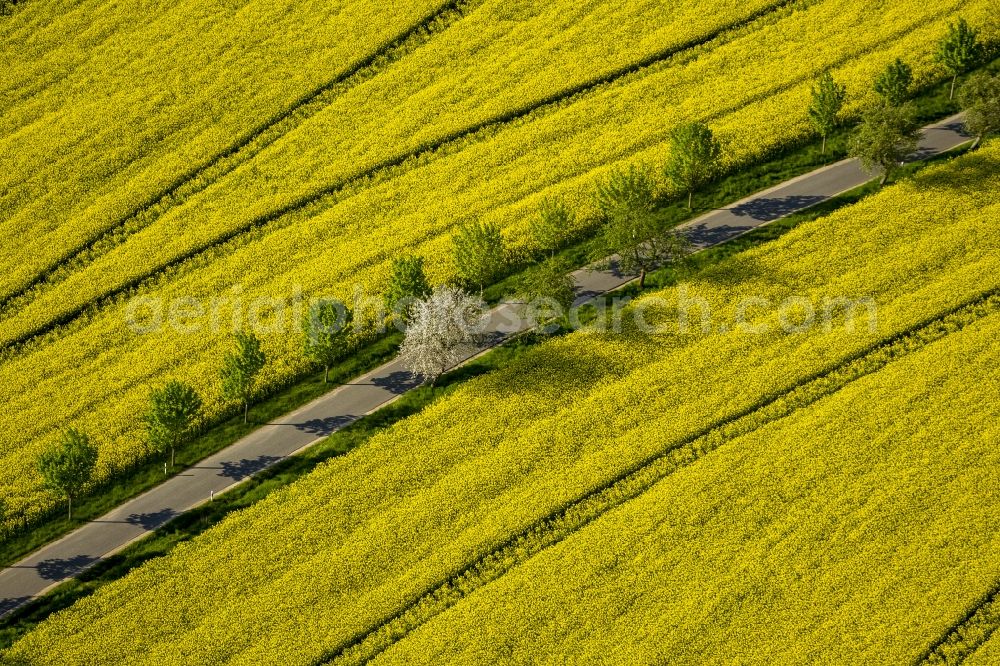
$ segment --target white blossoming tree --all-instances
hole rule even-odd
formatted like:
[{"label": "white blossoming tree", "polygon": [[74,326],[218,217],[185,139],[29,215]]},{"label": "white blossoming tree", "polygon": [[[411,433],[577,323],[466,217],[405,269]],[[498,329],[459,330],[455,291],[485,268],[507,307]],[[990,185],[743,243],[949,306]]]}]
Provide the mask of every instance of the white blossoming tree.
[{"label": "white blossoming tree", "polygon": [[428,297],[414,302],[409,313],[409,320],[400,352],[400,357],[404,364],[433,386],[442,373],[473,354],[482,338],[487,316],[485,305],[481,299],[454,287],[447,286],[437,288]]}]

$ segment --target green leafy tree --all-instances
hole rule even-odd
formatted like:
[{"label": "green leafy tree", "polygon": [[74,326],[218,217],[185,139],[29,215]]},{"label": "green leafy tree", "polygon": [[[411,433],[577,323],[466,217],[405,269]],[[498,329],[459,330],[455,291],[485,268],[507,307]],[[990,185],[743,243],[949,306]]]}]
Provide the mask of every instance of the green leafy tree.
[{"label": "green leafy tree", "polygon": [[531,233],[536,247],[551,258],[562,245],[573,228],[575,223],[575,215],[562,199],[549,197],[543,200],[538,214],[532,221]]},{"label": "green leafy tree", "polygon": [[825,154],[828,136],[840,125],[839,115],[844,105],[846,98],[846,86],[837,83],[829,71],[825,71],[813,86],[812,91],[812,99],[808,112],[810,122],[822,138],[822,154]]},{"label": "green leafy tree", "polygon": [[576,298],[575,285],[570,273],[571,267],[568,261],[557,257],[550,257],[527,271],[519,278],[515,295],[526,303],[530,308],[552,314],[558,319],[565,322]]},{"label": "green leafy tree", "polygon": [[889,65],[875,80],[874,89],[886,104],[892,106],[901,106],[910,97],[910,90],[913,83],[913,75],[912,68],[898,57],[894,62]]},{"label": "green leafy tree", "polygon": [[861,160],[863,167],[870,172],[881,171],[881,187],[902,164],[904,159],[916,150],[920,135],[920,128],[907,107],[897,107],[877,106],[867,111],[851,140],[850,149],[851,155]]},{"label": "green leafy tree", "polygon": [[162,387],[151,392],[148,409],[145,419],[149,441],[156,450],[163,451],[169,448],[170,454],[170,467],[174,466],[176,449],[190,430],[202,409],[202,400],[193,387],[181,381],[171,380]]},{"label": "green leafy tree", "polygon": [[655,185],[647,170],[631,166],[627,171],[615,170],[605,182],[599,185],[596,197],[597,206],[602,212],[603,224],[598,237],[597,250],[604,256],[615,255],[620,267],[624,272],[639,275],[639,288],[645,287],[645,279],[649,270],[668,261],[675,260],[686,253],[686,242],[683,236],[674,232],[670,224],[661,216],[656,214],[654,197]]},{"label": "green leafy tree", "polygon": [[342,302],[335,300],[321,300],[311,305],[302,322],[303,342],[303,350],[305,357],[324,367],[324,384],[328,383],[330,366],[348,355],[355,348],[355,338],[352,333],[351,326],[353,318],[352,312]]},{"label": "green leafy tree", "polygon": [[976,138],[972,148],[975,149],[986,135],[1000,132],[1000,75],[991,75],[985,72],[978,72],[969,77],[959,92],[959,101],[966,114],[966,127]]},{"label": "green leafy tree", "polygon": [[460,226],[452,238],[452,256],[457,275],[460,281],[469,287],[476,286],[482,291],[484,287],[499,278],[503,271],[506,261],[506,249],[499,226],[493,223],[472,222]]},{"label": "green leafy tree", "polygon": [[956,82],[958,76],[981,62],[985,54],[985,46],[979,41],[978,32],[969,25],[964,18],[960,18],[957,23],[949,23],[948,31],[944,38],[940,41],[936,55],[937,62],[941,64],[952,77],[949,100],[954,97]]},{"label": "green leafy tree", "polygon": [[235,335],[233,350],[224,355],[221,374],[222,394],[225,399],[239,402],[244,408],[244,423],[247,423],[249,404],[255,390],[257,376],[266,364],[266,357],[262,349],[261,342],[254,333],[240,332]]},{"label": "green leafy tree", "polygon": [[708,183],[718,172],[722,149],[720,142],[715,138],[710,128],[703,123],[695,122],[679,126],[671,133],[669,142],[670,150],[669,157],[664,167],[664,175],[677,191],[688,193],[688,209],[692,211],[693,193]]},{"label": "green leafy tree", "polygon": [[653,211],[655,207],[655,183],[648,169],[630,165],[628,169],[614,168],[606,179],[598,184],[594,197],[595,204],[602,218],[610,218],[641,211]]},{"label": "green leafy tree", "polygon": [[414,301],[426,298],[433,291],[427,279],[424,269],[424,258],[412,255],[406,255],[394,259],[389,283],[383,296],[384,303],[389,312],[405,317],[405,313]]},{"label": "green leafy tree", "polygon": [[73,500],[79,497],[87,483],[91,480],[99,453],[86,434],[74,428],[70,428],[63,432],[58,444],[42,453],[38,458],[37,466],[47,488],[51,491],[67,499],[68,505],[68,516],[71,521]]}]

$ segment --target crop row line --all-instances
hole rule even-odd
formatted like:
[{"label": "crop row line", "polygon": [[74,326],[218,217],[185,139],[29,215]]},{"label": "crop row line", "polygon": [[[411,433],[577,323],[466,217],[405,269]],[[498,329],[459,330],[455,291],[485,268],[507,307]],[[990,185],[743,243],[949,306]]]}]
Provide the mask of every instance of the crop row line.
[{"label": "crop row line", "polygon": [[160,192],[91,238],[53,262],[28,283],[0,300],[0,316],[10,316],[46,290],[125,242],[129,237],[147,227],[172,208],[201,192],[239,166],[245,163],[293,129],[328,106],[340,95],[375,76],[466,16],[472,4],[479,4],[483,0],[449,0],[434,11],[343,73],[302,96],[289,106],[201,165],[181,175]]},{"label": "crop row line", "polygon": [[876,343],[833,366],[800,380],[790,387],[778,391],[745,410],[720,420],[701,431],[649,457],[582,496],[566,504],[481,557],[456,571],[445,580],[412,599],[399,611],[327,652],[317,663],[356,664],[366,663],[421,625],[545,549],[558,543],[611,510],[639,496],[679,469],[692,464],[725,443],[759,429],[840,390],[855,380],[874,373],[888,365],[989,315],[1000,311],[1000,289],[992,289],[967,302]]},{"label": "crop row line", "polygon": [[1000,581],[975,602],[961,619],[952,626],[916,660],[915,665],[941,666],[960,664],[986,642],[1000,626]]}]

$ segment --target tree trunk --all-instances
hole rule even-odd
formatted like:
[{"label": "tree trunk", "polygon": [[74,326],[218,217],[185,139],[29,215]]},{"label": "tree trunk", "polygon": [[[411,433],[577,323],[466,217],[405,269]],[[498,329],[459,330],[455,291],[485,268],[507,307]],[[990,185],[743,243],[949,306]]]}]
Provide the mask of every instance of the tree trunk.
[{"label": "tree trunk", "polygon": [[957,78],[957,74],[953,76],[953,78],[951,84],[949,100],[952,100],[954,96],[955,89]]},{"label": "tree trunk", "polygon": [[68,518],[71,522],[72,519],[72,495],[68,496]]},{"label": "tree trunk", "polygon": [[821,155],[825,155],[826,152],[827,136],[824,134],[822,138],[822,142]]},{"label": "tree trunk", "polygon": [[693,191],[692,189],[689,193],[688,207],[689,211],[693,211]]},{"label": "tree trunk", "polygon": [[175,446],[171,444],[171,450],[170,467],[172,470],[175,464]]},{"label": "tree trunk", "polygon": [[888,180],[889,178],[889,171],[884,169],[883,174],[879,182],[879,186],[880,188],[884,186]]},{"label": "tree trunk", "polygon": [[248,411],[249,403],[245,401],[244,406],[244,424],[248,424]]},{"label": "tree trunk", "polygon": [[324,381],[324,385],[328,383],[329,369],[329,365],[325,365]]},{"label": "tree trunk", "polygon": [[983,135],[977,135],[970,147],[970,152],[977,150],[980,145]]},{"label": "tree trunk", "polygon": [[646,276],[646,269],[643,267],[640,271],[639,282],[639,288],[640,290],[644,289],[645,282]]}]

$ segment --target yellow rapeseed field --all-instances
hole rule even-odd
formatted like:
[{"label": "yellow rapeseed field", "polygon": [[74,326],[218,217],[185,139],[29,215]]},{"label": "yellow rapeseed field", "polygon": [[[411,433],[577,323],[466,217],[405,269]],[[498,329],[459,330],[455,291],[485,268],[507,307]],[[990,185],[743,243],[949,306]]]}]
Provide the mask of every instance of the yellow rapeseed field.
[{"label": "yellow rapeseed field", "polygon": [[[934,167],[861,203],[802,226],[769,245],[728,259],[681,286],[654,294],[633,307],[647,307],[649,322],[663,325],[657,334],[582,332],[542,345],[505,370],[473,381],[347,455],[322,466],[312,474],[51,617],[13,647],[9,656],[39,663],[307,664],[406,608],[426,592],[573,500],[603,486],[638,464],[708,432],[719,433],[718,449],[682,473],[698,475],[703,464],[759,446],[769,455],[802,456],[825,447],[779,447],[766,420],[749,419],[748,431],[727,434],[726,423],[765,404],[779,403],[818,375],[867,357],[873,344],[920,326],[937,337],[900,338],[900,355],[955,346],[956,359],[973,355],[974,344],[964,347],[948,320],[925,326],[955,308],[1000,288],[1000,231],[986,221],[1000,216],[1000,145],[994,143],[971,155]],[[699,299],[712,310],[712,323],[733,323],[743,297],[818,305],[831,298],[872,299],[878,322],[871,329],[862,318],[852,330],[842,318],[796,331],[779,323],[795,313],[758,304],[744,314],[756,333],[740,328],[680,331],[675,316],[678,303]],[[894,467],[886,452],[861,447],[851,467],[875,484],[881,469]],[[922,451],[947,453],[959,448],[951,439],[934,440],[934,424],[952,424],[951,416],[931,410]],[[871,418],[888,434],[892,423],[906,420],[907,399],[875,401],[886,409]],[[855,411],[843,408],[829,412],[804,411],[788,423],[815,424],[825,412],[849,422]],[[964,322],[986,321],[999,307],[995,297]],[[718,507],[706,485],[696,506]],[[735,491],[757,492],[737,476],[730,481]],[[829,443],[846,450],[854,439]],[[937,387],[929,370],[926,385],[927,391]],[[795,473],[823,473],[819,465]],[[828,384],[827,393],[849,384]]]},{"label": "yellow rapeseed field", "polygon": [[353,0],[289,2],[234,0],[215,3],[127,0],[123,2],[61,0],[56,2],[26,3],[10,16],[0,18],[0,41],[4,46],[3,74],[0,83],[0,297],[126,213],[293,104],[310,91],[345,72],[436,10],[441,0],[388,3]]},{"label": "yellow rapeseed field", "polygon": [[[1000,405],[995,398],[1000,390],[1000,315],[994,314],[783,419],[730,442],[502,577],[410,634],[372,664],[537,663],[555,654],[573,663],[654,663],[913,664],[995,581],[1000,565],[998,524],[1000,471]],[[996,663],[991,646],[970,663]]]},{"label": "yellow rapeseed field", "polygon": [[[585,214],[587,192],[611,165],[621,161],[662,159],[667,133],[684,118],[706,118],[730,146],[730,160],[742,164],[806,135],[805,108],[813,76],[827,66],[852,87],[851,108],[855,110],[874,73],[899,54],[911,60],[923,81],[934,76],[930,53],[956,11],[983,25],[991,7],[983,0],[956,0],[935,6],[913,2],[874,6],[859,2],[818,2],[775,13],[698,50],[670,59],[494,133],[472,137],[418,163],[404,165],[373,182],[358,183],[342,195],[279,218],[259,232],[238,237],[140,290],[141,295],[166,303],[177,296],[207,302],[214,298],[287,298],[294,294],[349,296],[355,283],[377,293],[391,259],[407,249],[427,255],[434,278],[440,281],[451,272],[446,259],[447,232],[457,223],[476,218],[500,222],[515,245],[524,245],[524,222],[544,195],[563,194]],[[168,327],[152,334],[137,334],[128,325],[128,305],[109,304],[0,364],[0,397],[8,407],[0,419],[0,494],[30,521],[53,505],[32,466],[36,453],[51,442],[57,429],[70,422],[88,431],[101,449],[98,478],[103,479],[148,455],[139,422],[150,387],[172,377],[191,381],[206,397],[209,417],[223,412],[216,381],[221,350],[229,343],[229,329],[184,334]],[[389,153],[382,144],[368,146],[364,157],[340,160],[337,148],[351,132],[331,129],[333,109],[322,112],[202,194],[171,211],[119,247],[0,321],[0,340],[9,341],[102,292],[228,231],[298,194],[307,193],[363,163],[375,163]],[[293,324],[265,337],[271,361],[263,376],[266,388],[282,384],[305,369]],[[995,190],[956,202],[957,215],[989,205]],[[376,124],[392,114],[388,107],[377,113],[368,105],[362,116]],[[461,116],[443,117],[434,132],[462,126]],[[607,26],[608,14],[595,11],[594,27]],[[384,81],[380,74],[360,87],[374,89]],[[343,127],[356,127],[362,117],[347,115]],[[390,90],[404,79],[389,78]],[[449,70],[438,64],[443,81]],[[517,100],[504,97],[508,109]]]},{"label": "yellow rapeseed field", "polygon": [[[309,238],[309,257],[291,255],[282,238],[265,239],[253,265],[269,275],[322,254],[325,287],[345,295],[357,281],[372,287],[384,279],[387,262],[402,249],[422,248],[430,257],[430,267],[439,280],[448,276],[447,231],[464,220],[486,218],[505,227],[514,246],[524,246],[524,224],[544,196],[565,195],[584,213],[592,183],[618,161],[663,161],[667,134],[681,121],[704,119],[728,142],[727,160],[745,164],[810,133],[805,111],[814,77],[828,67],[850,87],[852,113],[867,93],[874,75],[898,55],[913,62],[919,82],[941,74],[932,64],[934,45],[958,10],[978,25],[989,25],[990,5],[982,0],[951,0],[933,5],[913,1],[884,8],[861,2],[821,2],[796,12],[780,11],[696,55],[684,54],[597,90],[568,105],[485,137],[469,136],[435,157],[413,160],[296,213],[285,215],[267,227],[272,230],[291,227],[294,238]],[[202,194],[167,212],[157,223],[0,321],[0,344],[12,341],[172,261],[270,217],[272,213],[440,136],[447,136],[488,116],[482,112],[454,113],[450,108],[455,91],[408,111],[411,97],[395,103],[400,89],[423,93],[422,79],[408,69],[409,59],[345,96]],[[467,79],[466,69],[455,69],[452,56],[449,70],[439,65],[442,80],[457,85]],[[407,114],[430,114],[436,119],[428,131],[418,131]],[[504,95],[505,111],[519,106],[523,99]],[[496,61],[493,51],[487,51],[482,62]],[[586,67],[577,79],[592,74]],[[468,65],[478,72],[478,59]]]},{"label": "yellow rapeseed field", "polygon": [[[380,3],[349,2],[329,7],[315,3],[291,7],[249,4],[200,18],[198,3],[180,3],[171,11],[149,8],[159,19],[114,33],[83,66],[11,108],[0,125],[0,169],[10,190],[1,228],[0,297],[123,216],[191,168],[201,164],[308,91],[332,78],[434,9],[438,3],[424,0],[391,7]],[[292,132],[279,151],[235,175],[224,193],[243,192],[248,175],[254,181],[252,209],[232,202],[214,215],[235,216],[221,227],[202,229],[201,218],[209,210],[183,212],[183,237],[197,238],[196,232],[218,232],[254,213],[258,205],[273,209],[302,191],[300,180],[311,176],[312,187],[432,140],[557,93],[663,50],[695,40],[775,4],[780,0],[753,0],[736,7],[718,0],[709,4],[688,0],[668,6],[654,1],[553,3],[468,0],[465,17],[408,55],[401,64],[377,67],[378,77],[329,97],[324,113],[304,132]],[[31,59],[23,63],[25,86],[38,84],[38,63]],[[177,46],[196,37],[201,48],[187,50]],[[101,89],[71,89],[96,78]],[[117,70],[108,64],[123,59],[129,64]],[[273,168],[289,169],[275,181]],[[215,189],[204,200],[218,200]],[[178,232],[169,226],[164,239]],[[61,51],[52,44],[51,58]]]},{"label": "yellow rapeseed field", "polygon": [[[983,645],[977,649],[961,663],[971,666],[988,666],[1000,662],[1000,634],[993,633]],[[944,661],[938,662],[943,664],[958,663],[957,661]]]}]

